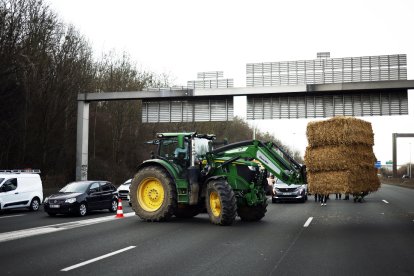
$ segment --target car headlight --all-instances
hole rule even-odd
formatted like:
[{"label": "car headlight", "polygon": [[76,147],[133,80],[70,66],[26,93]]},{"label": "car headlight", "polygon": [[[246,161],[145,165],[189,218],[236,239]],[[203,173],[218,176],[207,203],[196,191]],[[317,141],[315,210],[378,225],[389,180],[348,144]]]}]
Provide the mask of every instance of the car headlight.
[{"label": "car headlight", "polygon": [[48,203],[49,199],[49,197],[47,197],[44,199],[44,203]]},{"label": "car headlight", "polygon": [[70,199],[66,199],[65,202],[66,203],[72,203],[76,202],[76,198],[68,198]]}]

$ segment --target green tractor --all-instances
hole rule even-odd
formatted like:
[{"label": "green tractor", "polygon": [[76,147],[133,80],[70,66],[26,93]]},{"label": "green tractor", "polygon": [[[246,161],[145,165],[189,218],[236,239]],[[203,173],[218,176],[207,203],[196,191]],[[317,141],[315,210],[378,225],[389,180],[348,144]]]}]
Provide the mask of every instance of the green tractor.
[{"label": "green tractor", "polygon": [[213,142],[215,135],[198,134],[194,132],[188,133],[163,133],[157,134],[157,139],[147,143],[158,145],[156,153],[152,153],[151,159],[145,161],[139,166],[130,188],[130,195],[132,208],[139,217],[147,221],[164,221],[174,216],[182,218],[190,218],[206,210],[212,223],[220,225],[232,225],[237,215],[244,221],[258,221],[265,216],[267,205],[266,191],[267,183],[267,177],[269,172],[286,183],[306,183],[305,167],[299,164],[278,146],[271,142],[266,143],[256,140],[245,141],[226,145],[213,150]]}]

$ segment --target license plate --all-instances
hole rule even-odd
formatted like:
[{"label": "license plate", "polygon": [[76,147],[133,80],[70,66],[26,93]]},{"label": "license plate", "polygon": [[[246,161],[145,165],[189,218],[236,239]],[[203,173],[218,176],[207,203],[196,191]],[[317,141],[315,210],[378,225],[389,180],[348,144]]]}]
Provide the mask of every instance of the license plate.
[{"label": "license plate", "polygon": [[50,208],[60,208],[60,205],[49,205]]},{"label": "license plate", "polygon": [[294,193],[281,193],[284,195],[292,195]]}]

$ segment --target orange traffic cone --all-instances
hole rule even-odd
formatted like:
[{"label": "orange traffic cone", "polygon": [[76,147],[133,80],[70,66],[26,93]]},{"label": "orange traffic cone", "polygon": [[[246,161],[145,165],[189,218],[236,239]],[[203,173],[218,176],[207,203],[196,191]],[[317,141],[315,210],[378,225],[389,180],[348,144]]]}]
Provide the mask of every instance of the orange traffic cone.
[{"label": "orange traffic cone", "polygon": [[118,201],[118,206],[117,211],[116,218],[124,218],[122,204],[122,200],[120,197]]}]

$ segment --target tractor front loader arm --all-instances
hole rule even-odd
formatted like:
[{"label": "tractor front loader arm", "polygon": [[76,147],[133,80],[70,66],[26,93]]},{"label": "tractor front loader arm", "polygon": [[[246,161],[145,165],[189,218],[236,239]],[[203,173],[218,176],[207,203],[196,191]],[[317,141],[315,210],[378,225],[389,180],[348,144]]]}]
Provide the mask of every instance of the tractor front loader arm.
[{"label": "tractor front loader arm", "polygon": [[209,163],[214,165],[213,158],[220,157],[227,157],[231,158],[227,162],[233,162],[239,159],[252,159],[256,160],[267,170],[283,181],[288,184],[301,183],[301,184],[306,183],[305,167],[301,165],[280,147],[272,142],[265,143],[258,140],[248,140],[227,145],[216,149],[208,153],[207,154],[207,159]]}]

